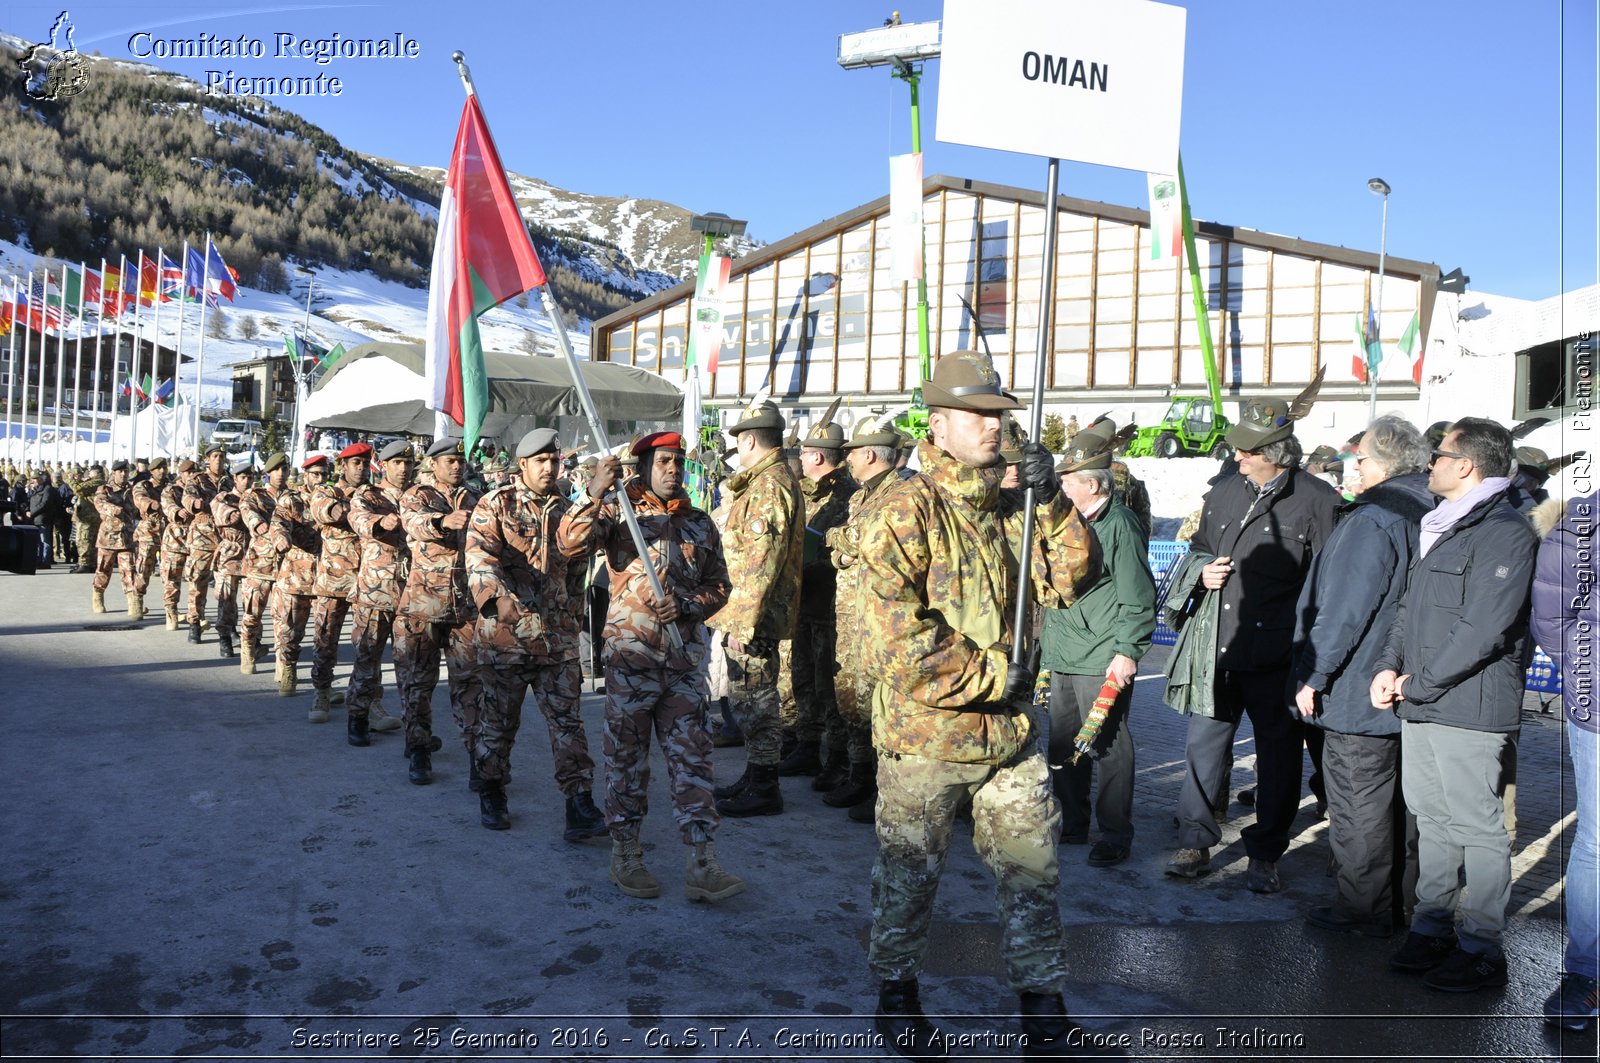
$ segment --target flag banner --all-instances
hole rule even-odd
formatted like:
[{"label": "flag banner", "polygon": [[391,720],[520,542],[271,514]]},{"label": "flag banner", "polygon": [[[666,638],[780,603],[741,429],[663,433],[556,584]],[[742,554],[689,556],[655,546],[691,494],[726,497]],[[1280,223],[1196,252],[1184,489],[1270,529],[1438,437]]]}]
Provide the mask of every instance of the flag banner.
[{"label": "flag banner", "polygon": [[182,267],[162,253],[161,255],[160,286],[162,301],[184,301],[186,297],[185,273]]},{"label": "flag banner", "polygon": [[12,329],[15,311],[15,306],[10,300],[0,304],[0,337],[8,337]]},{"label": "flag banner", "polygon": [[547,282],[475,94],[469,94],[462,114],[440,205],[437,237],[431,269],[425,373],[428,407],[442,411],[462,426],[467,453],[476,444],[490,397],[477,318],[492,308]]},{"label": "flag banner", "polygon": [[1421,343],[1418,314],[1414,313],[1397,344],[1399,350],[1405,354],[1411,365],[1413,382],[1420,387],[1422,380],[1423,347]]},{"label": "flag banner", "polygon": [[[230,303],[234,301],[239,277],[239,273],[226,264],[214,242],[208,242],[206,260],[209,265],[209,277],[207,282],[211,292],[227,299]],[[218,305],[213,301],[211,305]]]},{"label": "flag banner", "polygon": [[695,375],[716,373],[723,339],[724,294],[730,278],[731,260],[725,256],[702,253],[698,269],[696,289],[693,301],[693,324],[689,335],[686,370]]},{"label": "flag banner", "polygon": [[143,305],[152,307],[160,296],[161,281],[159,268],[155,259],[141,257],[139,265],[138,300]]},{"label": "flag banner", "polygon": [[1151,226],[1150,245],[1147,260],[1153,262],[1176,261],[1182,241],[1182,212],[1176,178],[1170,175],[1148,173],[1147,180]]},{"label": "flag banner", "polygon": [[172,397],[175,389],[175,382],[173,378],[168,378],[161,383],[156,389],[154,393],[154,400],[157,405],[164,405]]},{"label": "flag banner", "polygon": [[331,368],[345,353],[344,343],[340,342],[323,354],[318,361],[317,368],[324,370]]},{"label": "flag banner", "polygon": [[890,279],[892,283],[911,283],[923,277],[923,207],[923,160],[920,152],[890,156],[890,192],[891,248]]},{"label": "flag banner", "polygon": [[1358,382],[1366,383],[1375,374],[1382,359],[1382,353],[1375,310],[1369,305],[1365,329],[1359,317],[1355,322],[1356,348],[1352,356],[1352,374]]},{"label": "flag banner", "polygon": [[139,389],[139,396],[142,400],[149,401],[154,392],[154,384],[150,374],[145,374],[142,385]]},{"label": "flag banner", "polygon": [[92,307],[98,311],[102,298],[102,287],[100,275],[85,267],[80,271],[69,266],[66,272],[66,286],[63,293],[67,309],[75,315],[80,304],[86,311]]}]

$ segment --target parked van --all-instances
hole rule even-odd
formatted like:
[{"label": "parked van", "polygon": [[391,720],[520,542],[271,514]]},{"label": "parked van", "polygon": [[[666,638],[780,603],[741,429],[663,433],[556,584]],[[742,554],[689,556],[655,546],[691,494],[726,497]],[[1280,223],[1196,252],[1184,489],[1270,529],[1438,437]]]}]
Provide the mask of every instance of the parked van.
[{"label": "parked van", "polygon": [[221,443],[227,450],[247,449],[258,444],[265,433],[261,421],[246,419],[222,419],[217,424],[211,438],[213,442]]}]

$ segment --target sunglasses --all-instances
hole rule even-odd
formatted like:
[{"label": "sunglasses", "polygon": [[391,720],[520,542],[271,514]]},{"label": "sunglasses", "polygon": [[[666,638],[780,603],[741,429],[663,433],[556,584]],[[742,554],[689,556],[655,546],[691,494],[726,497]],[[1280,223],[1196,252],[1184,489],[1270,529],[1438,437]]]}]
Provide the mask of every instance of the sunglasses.
[{"label": "sunglasses", "polygon": [[1473,459],[1466,455],[1437,449],[1431,451],[1430,465],[1442,458],[1468,461],[1470,463]]}]

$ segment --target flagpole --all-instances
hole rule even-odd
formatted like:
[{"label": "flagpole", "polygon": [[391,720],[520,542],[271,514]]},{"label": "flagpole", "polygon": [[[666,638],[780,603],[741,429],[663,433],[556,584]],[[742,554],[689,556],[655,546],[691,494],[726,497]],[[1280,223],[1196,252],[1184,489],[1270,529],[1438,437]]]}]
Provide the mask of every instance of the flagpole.
[{"label": "flagpole", "polygon": [[[303,409],[309,394],[308,377],[304,370],[305,355],[297,346],[295,356],[290,362],[296,387],[295,396],[294,439],[291,452],[297,468],[305,457],[305,432]],[[313,303],[314,273],[308,271],[307,299],[301,338],[309,346],[309,322]]]},{"label": "flagpole", "polygon": [[[106,297],[106,260],[102,256],[101,265],[101,300],[97,317],[97,325],[94,350],[93,386],[91,394],[90,441],[90,453],[92,461],[98,444],[98,435],[99,399],[101,380],[101,356],[104,327],[104,305]],[[120,301],[123,276],[119,270],[117,285],[118,309],[120,315]]]},{"label": "flagpole", "polygon": [[[201,415],[201,391],[203,384],[205,353],[205,332],[202,324],[200,333],[197,360],[196,380],[194,389],[195,403],[193,445],[198,451],[201,435],[200,431]],[[209,263],[212,241],[209,230],[206,235],[207,245],[206,261],[202,273],[202,299],[204,296],[204,290],[209,284]],[[205,317],[202,303],[202,323]]]},{"label": "flagpole", "polygon": [[[188,265],[189,243],[185,238],[183,256],[180,263],[179,300],[178,304],[179,322],[174,351],[174,373],[181,362],[181,351],[187,316],[186,298],[188,291]],[[152,456],[156,453],[158,435],[157,430],[161,404],[155,397],[160,388],[159,371],[159,360],[157,360],[152,373],[152,387],[148,402],[148,411],[151,415],[150,447]],[[204,302],[204,281],[201,292],[201,331],[203,336]]]},{"label": "flagpole", "polygon": [[73,402],[72,429],[73,433],[72,460],[75,465],[79,462],[81,387],[82,356],[85,294],[87,285],[87,264],[80,260],[79,286],[80,290],[73,385]]},{"label": "flagpole", "polygon": [[[130,423],[128,427],[128,458],[132,460],[137,430],[136,412],[137,406],[136,384],[144,332],[144,323],[142,313],[144,298],[143,279],[146,257],[141,247],[139,252],[138,269],[138,295],[135,306],[132,353],[124,384],[128,392],[130,415]],[[153,297],[159,308],[160,271],[158,259]]]},{"label": "flagpole", "polygon": [[12,449],[10,445],[14,420],[14,397],[17,367],[15,357],[18,322],[17,317],[17,279],[14,273],[11,279],[12,296],[11,303],[12,322],[8,341],[6,403],[6,460],[10,461],[12,457]]},{"label": "flagpole", "polygon": [[58,467],[61,462],[62,403],[64,383],[65,327],[68,267],[64,262],[61,268],[61,322],[58,328],[56,362],[57,373],[54,394],[54,406],[53,429],[54,436],[53,457],[54,462]]},{"label": "flagpole", "polygon": [[41,341],[38,371],[39,378],[36,403],[35,440],[39,461],[42,468],[45,464],[42,439],[44,394],[46,381],[45,362],[47,352],[48,326],[48,293],[49,275],[47,266],[41,269],[40,330]]},{"label": "flagpole", "polygon": [[[121,349],[121,341],[126,330],[125,317],[128,276],[127,269],[128,261],[125,253],[120,253],[119,294],[118,309],[113,336],[112,364],[106,377],[109,387],[108,460],[114,460],[117,453],[117,400],[120,382],[116,380],[118,361]],[[135,316],[137,321],[139,298],[139,280],[136,274],[133,288]]]},{"label": "flagpole", "polygon": [[19,391],[21,407],[19,414],[19,438],[22,444],[22,458],[26,459],[27,449],[26,433],[27,425],[26,411],[28,382],[28,375],[31,364],[31,339],[33,331],[31,320],[34,308],[32,288],[32,268],[30,267],[23,289],[27,299],[29,308],[24,320],[24,359]]}]

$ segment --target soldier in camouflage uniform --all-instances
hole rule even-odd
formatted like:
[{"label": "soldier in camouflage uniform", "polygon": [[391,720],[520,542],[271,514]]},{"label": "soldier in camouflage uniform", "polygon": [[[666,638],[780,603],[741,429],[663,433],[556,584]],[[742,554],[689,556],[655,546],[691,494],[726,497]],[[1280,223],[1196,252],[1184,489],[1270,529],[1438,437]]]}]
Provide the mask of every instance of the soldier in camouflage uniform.
[{"label": "soldier in camouflage uniform", "polygon": [[179,601],[187,559],[187,541],[188,525],[194,514],[182,505],[184,490],[191,484],[198,466],[191,459],[184,459],[177,465],[177,474],[163,485],[160,497],[160,507],[163,518],[163,533],[159,548],[159,563],[163,586],[163,601],[167,631],[178,631],[180,620]]},{"label": "soldier in camouflage uniform", "polygon": [[134,540],[138,518],[128,481],[128,462],[119,460],[113,465],[110,480],[95,490],[92,503],[100,519],[96,540],[97,564],[93,581],[92,606],[94,613],[105,613],[104,592],[109,583],[113,567],[121,573],[130,619],[139,620],[143,615],[142,603],[136,592]]},{"label": "soldier in camouflage uniform", "polygon": [[716,791],[719,812],[728,817],[779,814],[784,807],[778,780],[781,744],[778,704],[776,658],[779,644],[792,638],[797,621],[804,543],[804,502],[799,485],[782,452],[784,420],[773,402],[765,402],[748,410],[745,417],[730,429],[739,451],[741,470],[724,484],[732,497],[723,544],[732,583],[729,602],[707,622],[724,636],[733,713],[746,739],[747,769],[738,781]]},{"label": "soldier in camouflage uniform", "polygon": [[[830,421],[812,427],[801,445],[802,478],[800,484],[805,510],[804,547],[798,623],[792,643],[792,679],[797,713],[795,750],[779,764],[779,776],[816,775],[812,788],[825,793],[843,782],[848,773],[847,734],[838,714],[834,688],[834,673],[836,665],[835,573],[825,535],[845,522],[857,485],[843,465],[844,430],[837,423]],[[823,738],[827,738],[827,767],[822,766]]]},{"label": "soldier in camouflage uniform", "polygon": [[164,538],[166,520],[162,508],[161,497],[166,481],[168,463],[166,458],[158,458],[152,464],[146,478],[133,484],[132,497],[140,521],[135,531],[135,593],[139,600],[139,610],[141,615],[145,612],[144,599],[150,580],[157,566],[159,547]]},{"label": "soldier in camouflage uniform", "polygon": [[218,538],[213,568],[218,614],[217,629],[220,655],[227,658],[236,655],[235,642],[238,636],[238,597],[243,560],[250,544],[250,532],[243,519],[243,498],[251,491],[253,474],[251,458],[243,457],[236,463],[230,482],[213,499],[211,508]]},{"label": "soldier in camouflage uniform", "polygon": [[876,755],[871,744],[871,697],[874,683],[861,664],[862,617],[858,591],[862,569],[859,560],[862,529],[891,489],[902,482],[894,473],[898,437],[892,428],[881,428],[864,419],[844,448],[851,476],[861,486],[851,497],[847,522],[826,532],[831,562],[837,571],[835,594],[835,630],[849,633],[849,637],[836,643],[837,661],[834,679],[837,713],[845,729],[847,777],[823,795],[826,805],[849,808],[852,820],[872,823],[876,784]]},{"label": "soldier in camouflage uniform", "polygon": [[584,564],[570,564],[555,542],[558,525],[571,504],[554,491],[561,460],[555,431],[537,428],[524,436],[516,449],[520,478],[483,496],[473,512],[467,542],[468,588],[477,611],[480,674],[483,685],[475,759],[480,777],[480,821],[488,829],[509,829],[505,792],[511,752],[520,723],[523,702],[530,688],[548,724],[557,784],[566,798],[566,841],[607,834],[606,821],[592,802],[593,765],[579,712],[580,678],[578,639],[583,609]]},{"label": "soldier in camouflage uniform", "polygon": [[271,454],[263,466],[262,482],[240,497],[240,515],[250,537],[249,545],[241,566],[240,621],[240,669],[243,674],[254,674],[256,662],[260,655],[262,620],[268,605],[282,560],[272,537],[272,522],[278,500],[284,494],[288,471],[287,458],[282,452]]},{"label": "soldier in camouflage uniform", "polygon": [[331,690],[340,641],[361,560],[361,541],[349,523],[350,499],[369,481],[372,447],[364,442],[346,447],[338,456],[339,480],[326,482],[307,495],[309,512],[322,536],[311,618],[314,650],[311,677],[315,698],[311,712],[325,720],[335,700]]},{"label": "soldier in camouflage uniform", "polygon": [[[312,603],[317,563],[322,541],[319,530],[310,517],[306,493],[314,490],[326,481],[331,463],[325,455],[313,455],[303,463],[303,483],[301,491],[285,490],[278,495],[271,519],[269,537],[273,548],[280,560],[270,604],[274,627],[277,684],[280,697],[292,697],[296,692],[298,658]],[[325,716],[320,720],[308,713],[308,722],[325,722]]]},{"label": "soldier in camouflage uniform", "polygon": [[[999,490],[1002,412],[1019,407],[985,356],[958,351],[942,359],[923,391],[930,408],[930,432],[919,448],[921,471],[889,494],[862,530],[861,551],[865,666],[878,680],[873,697],[873,740],[881,751],[869,966],[882,981],[877,1020],[879,1032],[904,1055],[925,1054],[935,1032],[923,1014],[916,986],[957,806],[971,796],[975,848],[995,877],[1007,982],[1019,995],[1029,1053],[1048,1052],[1072,1031],[1060,993],[1068,974],[1058,906],[1060,814],[1029,710],[1038,664],[1008,662],[1025,493]],[[1025,444],[1021,480],[1036,493],[1032,585],[1040,605],[1059,608],[1074,600],[1074,586],[1096,567],[1094,539],[1060,488],[1050,453],[1039,443]]]},{"label": "soldier in camouflage uniform", "polygon": [[[693,506],[682,486],[685,458],[681,434],[663,431],[642,437],[631,450],[640,460],[641,475],[626,484],[653,567],[661,582],[665,598],[657,600],[617,504],[601,502],[620,473],[620,462],[610,455],[598,463],[582,498],[560,523],[561,551],[575,560],[599,546],[606,557],[612,591],[604,628],[606,698],[604,751],[607,765],[606,818],[613,841],[609,878],[628,897],[659,897],[660,884],[645,866],[638,833],[647,810],[650,741],[653,733],[663,751],[676,818],[685,844],[691,847],[686,875],[686,895],[692,900],[716,902],[743,892],[744,882],[722,870],[713,850],[713,836],[720,822],[714,803],[710,737],[706,725],[708,635],[702,621],[724,605],[729,590],[719,533],[707,515]],[[668,636],[669,623],[679,636],[676,646]]]},{"label": "soldier in camouflage uniform", "polygon": [[205,623],[206,598],[211,580],[217,541],[216,529],[210,509],[211,500],[223,486],[223,471],[224,455],[221,445],[213,443],[205,450],[205,468],[194,475],[191,487],[184,490],[183,504],[193,515],[188,525],[188,554],[185,573],[190,599],[187,619],[190,627],[188,641],[199,644]]},{"label": "soldier in camouflage uniform", "polygon": [[478,727],[478,704],[481,694],[476,655],[474,611],[467,591],[465,561],[466,528],[480,496],[465,485],[465,458],[462,440],[441,435],[427,451],[431,483],[414,485],[401,496],[400,515],[411,558],[411,568],[398,607],[393,633],[395,670],[403,704],[409,779],[420,786],[432,781],[431,754],[442,746],[433,733],[431,699],[438,681],[441,653],[446,657],[447,681],[452,710],[465,738],[470,761]]},{"label": "soldier in camouflage uniform", "polygon": [[73,512],[76,523],[76,543],[78,551],[78,565],[70,571],[78,575],[97,572],[96,541],[100,519],[93,503],[94,495],[105,482],[105,470],[100,464],[91,465],[86,478],[68,480],[75,498]]},{"label": "soldier in camouflage uniform", "polygon": [[1152,516],[1151,503],[1148,491],[1143,481],[1134,476],[1126,463],[1120,460],[1113,460],[1111,466],[1116,492],[1116,498],[1132,511],[1142,528],[1147,542],[1150,536],[1152,527]]},{"label": "soldier in camouflage uniform", "polygon": [[347,694],[347,741],[353,746],[369,746],[369,731],[387,732],[400,729],[401,722],[382,709],[382,653],[392,634],[396,609],[407,578],[409,555],[400,516],[399,500],[410,486],[416,464],[407,441],[395,439],[378,456],[382,464],[383,486],[365,483],[350,496],[348,523],[360,538],[361,561],[351,599],[353,607],[352,640],[356,652]]}]

